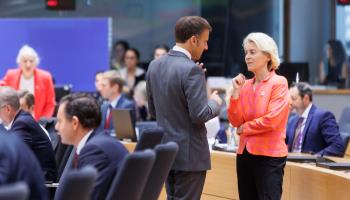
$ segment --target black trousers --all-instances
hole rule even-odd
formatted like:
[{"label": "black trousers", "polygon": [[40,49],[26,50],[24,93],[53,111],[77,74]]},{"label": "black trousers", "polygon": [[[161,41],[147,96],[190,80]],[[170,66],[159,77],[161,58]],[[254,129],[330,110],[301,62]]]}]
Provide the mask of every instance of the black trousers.
[{"label": "black trousers", "polygon": [[238,188],[240,200],[281,200],[284,169],[286,161],[286,157],[278,157],[258,156],[250,154],[245,148],[243,154],[237,154],[237,168]]},{"label": "black trousers", "polygon": [[167,178],[166,183],[167,200],[200,200],[206,176],[206,171],[183,171],[171,170]]}]

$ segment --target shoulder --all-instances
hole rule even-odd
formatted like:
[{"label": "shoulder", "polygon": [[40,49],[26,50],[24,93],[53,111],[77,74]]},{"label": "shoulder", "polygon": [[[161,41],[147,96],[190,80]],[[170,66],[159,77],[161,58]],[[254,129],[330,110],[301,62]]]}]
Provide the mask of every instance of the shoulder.
[{"label": "shoulder", "polygon": [[5,76],[11,76],[9,77],[18,76],[21,74],[21,70],[17,68],[18,69],[8,69]]},{"label": "shoulder", "polygon": [[311,109],[315,110],[313,112],[315,116],[319,116],[321,118],[335,118],[333,113],[327,110],[317,107],[314,104]]},{"label": "shoulder", "polygon": [[94,149],[98,149],[102,152],[116,151],[121,150],[122,152],[125,148],[123,144],[120,141],[113,137],[107,135],[103,133],[96,133],[86,144],[82,151],[82,153],[84,149],[88,149],[90,148]]},{"label": "shoulder", "polygon": [[274,84],[284,85],[288,87],[288,83],[287,79],[283,76],[275,74],[271,77],[271,81],[272,80]]},{"label": "shoulder", "polygon": [[51,74],[47,71],[42,69],[36,68],[35,67],[35,72],[38,77],[43,78],[50,78],[51,80]]}]

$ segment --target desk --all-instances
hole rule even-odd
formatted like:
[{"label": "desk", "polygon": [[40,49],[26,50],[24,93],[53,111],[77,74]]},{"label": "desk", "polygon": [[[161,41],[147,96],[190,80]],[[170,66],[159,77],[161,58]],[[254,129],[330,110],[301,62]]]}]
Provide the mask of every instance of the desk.
[{"label": "desk", "polygon": [[[282,199],[285,200],[335,200],[346,200],[350,199],[350,173],[340,171],[336,171],[317,167],[311,164],[287,162],[285,169]],[[202,200],[229,200],[238,199],[236,168],[236,154],[216,151],[211,152],[212,169],[208,171],[202,197]],[[330,157],[338,162],[350,162],[350,160]],[[135,145],[134,142],[130,144],[125,144],[128,149],[132,151]],[[163,190],[159,199],[166,199],[165,191]]]}]

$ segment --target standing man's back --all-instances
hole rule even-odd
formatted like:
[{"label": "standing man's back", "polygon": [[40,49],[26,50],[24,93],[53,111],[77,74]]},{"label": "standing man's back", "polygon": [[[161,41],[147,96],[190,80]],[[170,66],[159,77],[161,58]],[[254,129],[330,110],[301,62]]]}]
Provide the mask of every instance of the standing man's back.
[{"label": "standing man's back", "polygon": [[176,46],[165,56],[159,59],[154,60],[150,65],[147,77],[147,91],[149,99],[149,108],[151,115],[157,119],[158,125],[165,129],[165,134],[162,142],[175,141],[179,146],[179,151],[171,171],[168,177],[166,186],[167,190],[168,199],[199,199],[203,188],[206,172],[210,167],[210,156],[206,134],[205,122],[219,114],[220,106],[222,102],[219,96],[214,92],[208,101],[206,90],[205,77],[203,69],[192,60],[199,60],[203,51],[208,49],[207,44],[211,28],[208,22],[200,17],[192,16],[180,18],[176,24],[175,30]]}]

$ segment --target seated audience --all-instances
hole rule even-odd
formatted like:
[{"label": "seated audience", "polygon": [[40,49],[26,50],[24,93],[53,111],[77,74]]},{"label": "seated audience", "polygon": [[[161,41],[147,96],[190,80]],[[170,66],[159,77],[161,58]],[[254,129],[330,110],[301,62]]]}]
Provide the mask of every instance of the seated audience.
[{"label": "seated audience", "polygon": [[90,165],[96,168],[98,172],[98,177],[93,191],[91,195],[93,200],[101,199],[105,199],[107,193],[113,179],[118,170],[119,166],[121,162],[128,152],[124,146],[117,139],[104,134],[99,133],[95,130],[99,125],[101,121],[101,114],[99,106],[96,100],[90,96],[86,96],[75,94],[64,97],[60,102],[57,117],[56,129],[57,129],[62,139],[62,143],[73,145],[76,149],[75,159],[73,161],[73,168],[82,168],[85,166]]},{"label": "seated audience", "polygon": [[105,130],[106,133],[110,134],[114,133],[114,127],[112,119],[112,114],[111,109],[128,109],[132,110],[132,116],[135,121],[136,116],[135,106],[134,102],[125,97],[122,93],[122,89],[124,84],[124,82],[117,71],[111,70],[105,72],[101,81],[102,86],[101,89],[101,94],[103,98],[108,100],[101,105],[102,119],[99,130]]},{"label": "seated audience", "polygon": [[22,139],[28,146],[33,152],[36,156],[40,164],[45,176],[46,181],[56,181],[56,166],[54,154],[51,143],[49,139],[43,130],[35,120],[30,113],[24,111],[20,109],[20,104],[18,95],[16,91],[10,87],[2,86],[0,89],[0,117],[7,128],[12,134],[16,135]]},{"label": "seated audience", "polygon": [[345,82],[348,77],[347,78],[348,72],[348,65],[346,52],[340,40],[329,40],[326,46],[325,53],[323,59],[320,63],[319,68],[319,75],[320,83],[328,85],[334,85],[340,87],[345,87]]},{"label": "seated audience", "polygon": [[[20,90],[18,93],[19,98],[20,102],[20,108],[24,111],[28,112],[29,113],[34,117],[34,111],[35,99],[33,94],[32,94],[27,90]],[[39,123],[39,125],[43,130],[48,137],[51,142],[51,139],[47,130]]]},{"label": "seated audience", "polygon": [[137,110],[136,115],[137,122],[138,121],[146,121],[151,119],[150,115],[148,111],[147,90],[146,92],[146,82],[144,81],[140,81],[136,86],[134,90],[134,95],[133,95]]},{"label": "seated audience", "polygon": [[134,48],[131,48],[126,51],[124,59],[125,64],[125,68],[121,69],[120,72],[121,76],[125,81],[125,86],[122,90],[127,94],[131,100],[133,96],[133,92],[134,88],[140,81],[145,80],[145,72],[142,68],[138,67],[140,56],[140,54],[138,50]]},{"label": "seated audience", "polygon": [[31,47],[25,44],[19,51],[17,58],[18,69],[9,69],[3,79],[5,85],[12,87],[17,90],[27,90],[31,93],[34,94],[36,105],[34,109],[34,115],[36,120],[43,116],[47,117],[51,117],[53,114],[55,106],[55,95],[53,81],[50,73],[44,70],[36,68],[40,62],[39,56],[35,50]]},{"label": "seated audience", "polygon": [[154,50],[154,52],[153,59],[157,59],[167,54],[169,50],[169,47],[166,45],[157,45]]},{"label": "seated audience", "polygon": [[300,82],[291,86],[290,90],[291,102],[292,108],[296,110],[298,116],[291,117],[287,127],[287,135],[286,142],[288,145],[289,151],[294,152],[302,152],[316,154],[318,155],[343,156],[344,150],[344,145],[340,135],[338,126],[334,116],[331,112],[323,110],[315,106],[312,102],[312,91],[310,87],[307,83]]},{"label": "seated audience", "polygon": [[114,43],[112,51],[113,51],[111,61],[111,69],[119,70],[123,68],[124,68],[124,58],[126,50],[129,49],[129,43],[123,40],[120,40]]},{"label": "seated audience", "polygon": [[95,77],[95,83],[96,93],[94,94],[94,98],[97,100],[100,105],[103,103],[103,99],[101,95],[102,83],[103,73],[105,72],[101,71],[97,71],[99,72],[96,72]]},{"label": "seated audience", "polygon": [[48,199],[47,189],[44,184],[44,177],[39,164],[37,160],[29,148],[18,137],[12,134],[0,134],[0,185],[4,184],[8,184],[15,183],[21,181],[25,182],[28,186],[30,191],[29,200],[44,200]]}]

